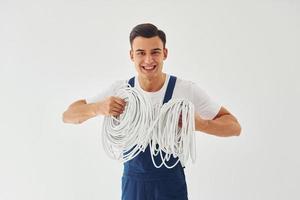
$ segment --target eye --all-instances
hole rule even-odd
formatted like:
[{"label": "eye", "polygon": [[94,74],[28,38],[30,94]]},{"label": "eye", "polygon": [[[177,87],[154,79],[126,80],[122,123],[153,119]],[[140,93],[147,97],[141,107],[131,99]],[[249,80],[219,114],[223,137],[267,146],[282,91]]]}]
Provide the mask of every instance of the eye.
[{"label": "eye", "polygon": [[158,55],[161,53],[159,51],[155,51],[151,54]]},{"label": "eye", "polygon": [[145,52],[137,52],[137,55],[145,55]]}]

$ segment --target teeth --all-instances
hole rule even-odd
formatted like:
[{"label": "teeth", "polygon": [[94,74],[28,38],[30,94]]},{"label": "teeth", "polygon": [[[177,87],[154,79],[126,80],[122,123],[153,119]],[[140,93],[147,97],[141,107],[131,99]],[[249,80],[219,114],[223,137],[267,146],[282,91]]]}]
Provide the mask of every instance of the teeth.
[{"label": "teeth", "polygon": [[154,69],[154,66],[150,67],[146,67],[144,66],[145,69],[148,70]]}]

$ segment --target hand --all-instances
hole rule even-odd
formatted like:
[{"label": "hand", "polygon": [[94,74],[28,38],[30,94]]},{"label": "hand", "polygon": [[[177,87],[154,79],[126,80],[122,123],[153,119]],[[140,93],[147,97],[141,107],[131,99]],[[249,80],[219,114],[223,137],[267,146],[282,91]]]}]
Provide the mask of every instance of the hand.
[{"label": "hand", "polygon": [[126,102],[122,99],[118,97],[114,96],[110,96],[106,98],[103,101],[99,102],[99,105],[97,110],[97,114],[102,114],[106,116],[118,116],[123,113],[123,112],[125,108]]},{"label": "hand", "polygon": [[178,127],[181,128],[182,128],[182,114],[181,112],[179,118],[178,123]]}]

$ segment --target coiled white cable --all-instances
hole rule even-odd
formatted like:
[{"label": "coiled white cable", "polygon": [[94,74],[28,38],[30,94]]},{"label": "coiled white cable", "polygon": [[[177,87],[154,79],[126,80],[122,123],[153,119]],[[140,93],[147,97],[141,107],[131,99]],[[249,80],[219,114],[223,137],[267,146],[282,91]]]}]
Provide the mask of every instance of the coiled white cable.
[{"label": "coiled white cable", "polygon": [[[167,103],[162,106],[159,115],[154,123],[155,126],[157,122],[157,131],[153,131],[152,135],[152,139],[150,145],[150,150],[152,159],[154,166],[158,168],[164,165],[168,168],[173,168],[180,160],[182,165],[184,166],[190,155],[193,162],[195,161],[195,154],[196,150],[195,141],[195,136],[194,132],[195,128],[194,117],[194,105],[190,102],[184,99],[173,99]],[[172,165],[170,167],[167,163],[171,158],[171,156],[180,158]],[[158,156],[158,152],[160,154],[162,162],[159,166],[155,163],[154,156]],[[178,123],[180,115],[182,116],[182,128],[178,127]]]},{"label": "coiled white cable", "polygon": [[[152,160],[155,167],[159,168],[164,165],[168,168],[172,168],[180,161],[183,167],[190,156],[192,161],[195,162],[196,153],[195,136],[194,105],[189,101],[185,99],[172,99],[168,102],[158,107],[153,106],[149,100],[138,90],[130,85],[126,85],[126,87],[120,88],[115,95],[118,96],[126,101],[126,105],[123,113],[119,117],[105,116],[104,119],[102,129],[102,141],[105,151],[111,158],[125,162],[129,161],[135,157],[149,146]],[[171,159],[171,155],[175,158],[179,158],[175,163],[169,166],[167,162]],[[154,157],[159,155],[161,158],[161,164],[156,164]],[[182,116],[182,126],[178,128],[178,123],[180,115]]]},{"label": "coiled white cable", "polygon": [[125,100],[126,104],[124,112],[117,118],[108,116],[104,117],[102,133],[102,139],[104,148],[106,152],[111,158],[119,160],[123,160],[125,162],[132,159],[145,149],[148,143],[150,137],[147,133],[147,129],[150,125],[151,121],[151,106],[149,101],[137,90],[130,87],[126,87],[119,89],[116,95]]}]

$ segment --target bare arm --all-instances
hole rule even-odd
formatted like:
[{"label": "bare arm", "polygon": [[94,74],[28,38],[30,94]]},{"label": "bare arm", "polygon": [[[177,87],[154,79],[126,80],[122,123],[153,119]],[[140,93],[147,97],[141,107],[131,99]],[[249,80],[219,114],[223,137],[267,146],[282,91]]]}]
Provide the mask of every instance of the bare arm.
[{"label": "bare arm", "polygon": [[67,123],[78,124],[79,124],[85,121],[98,115],[112,115],[116,116],[121,114],[124,111],[125,101],[120,98],[111,96],[101,101],[95,103],[91,103],[87,104],[87,102],[83,99],[76,101],[69,106],[67,110],[63,113],[63,122]]},{"label": "bare arm", "polygon": [[199,114],[195,114],[195,120],[196,130],[200,131],[217,136],[224,137],[235,136],[239,136],[241,132],[241,127],[237,119],[223,107],[222,107],[216,117],[212,120],[205,120],[201,118]]}]

